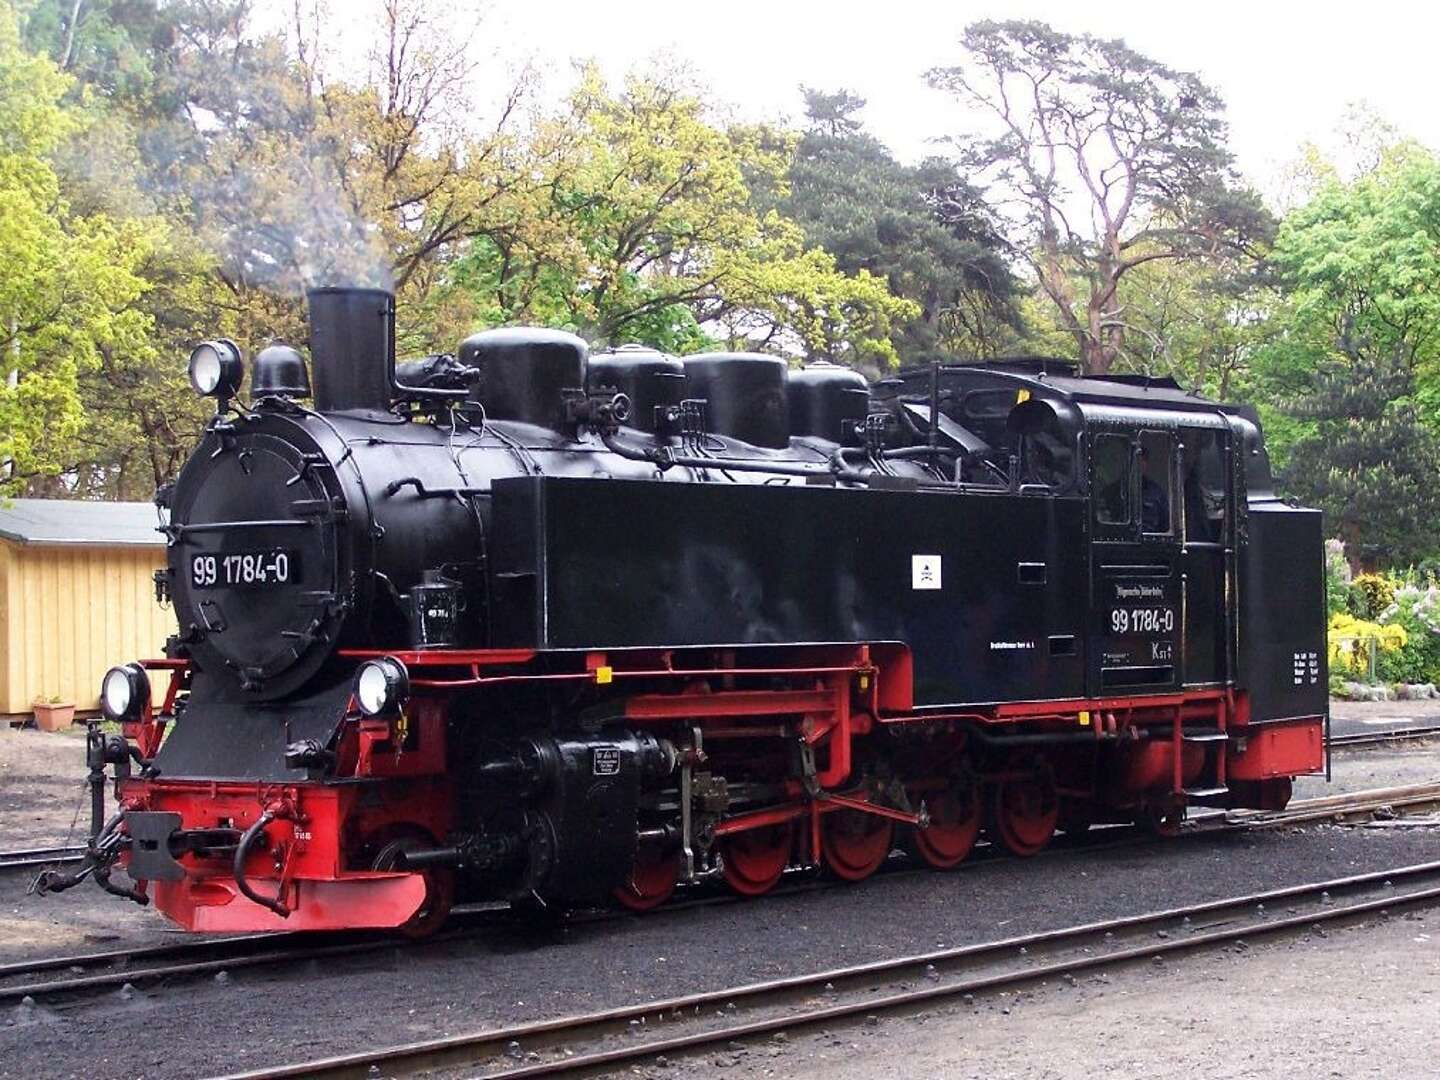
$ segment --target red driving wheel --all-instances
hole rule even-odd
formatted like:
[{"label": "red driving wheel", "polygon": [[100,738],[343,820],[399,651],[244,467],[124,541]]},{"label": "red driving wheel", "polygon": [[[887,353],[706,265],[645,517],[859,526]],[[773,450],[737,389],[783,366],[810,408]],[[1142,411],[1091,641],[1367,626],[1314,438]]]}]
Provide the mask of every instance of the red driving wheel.
[{"label": "red driving wheel", "polygon": [[924,802],[931,822],[929,826],[914,832],[915,849],[922,859],[933,868],[947,870],[957,866],[971,853],[979,834],[981,823],[981,806],[978,787],[972,784],[963,787],[944,790]]},{"label": "red driving wheel", "polygon": [[613,891],[614,898],[626,908],[639,912],[652,910],[667,901],[675,891],[679,874],[679,858],[674,851],[662,851],[650,845],[642,845],[638,850],[630,875],[624,883]]},{"label": "red driving wheel", "polygon": [[840,878],[851,881],[859,881],[871,875],[883,864],[893,847],[894,824],[892,819],[861,811],[845,810],[826,814],[822,824],[822,850],[826,866]]},{"label": "red driving wheel", "polygon": [[1021,856],[1032,856],[1042,850],[1054,835],[1059,819],[1059,798],[1052,778],[1047,771],[1034,771],[1001,781],[996,787],[993,806],[993,837],[1011,853]]},{"label": "red driving wheel", "polygon": [[790,860],[793,843],[793,830],[790,822],[733,833],[720,841],[724,877],[731,887],[742,895],[757,896],[769,891],[780,879]]}]

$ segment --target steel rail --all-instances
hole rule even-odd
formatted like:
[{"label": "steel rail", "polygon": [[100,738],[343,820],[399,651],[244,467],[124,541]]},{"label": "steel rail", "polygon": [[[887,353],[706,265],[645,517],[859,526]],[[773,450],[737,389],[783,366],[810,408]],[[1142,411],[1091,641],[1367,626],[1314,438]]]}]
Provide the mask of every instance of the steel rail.
[{"label": "steel rail", "polygon": [[68,845],[48,848],[29,849],[0,852],[0,871],[35,868],[79,861],[87,849],[84,845]]},{"label": "steel rail", "polygon": [[[346,934],[263,933],[13,961],[0,965],[0,979],[28,978],[26,983],[0,987],[0,1003],[50,996],[72,996],[161,980],[212,975],[219,971],[361,954],[385,948],[404,948],[460,939],[517,918],[512,911],[488,906],[469,910],[458,908],[451,918],[457,922],[433,938],[412,942],[393,935],[363,936],[346,942]],[[1285,811],[1224,811],[1186,822],[1175,838],[1236,831],[1269,829],[1310,822],[1352,818],[1387,810],[1440,806],[1440,783],[1370,790],[1297,802]],[[1072,847],[1047,849],[1038,856],[1087,856],[1097,851],[1135,843],[1134,834],[1120,826],[1116,840],[1097,843],[1092,839]],[[645,917],[678,913],[695,908],[748,902],[727,892],[678,900]],[[637,917],[626,909],[574,913],[567,918],[573,924]],[[806,879],[773,890],[772,897],[844,887]],[[115,969],[58,979],[34,980],[45,972],[102,966]],[[987,857],[985,848],[959,869],[977,869],[1009,859]],[[907,872],[911,868],[901,865],[890,872]],[[928,867],[916,867],[912,872],[929,873]]]},{"label": "steel rail", "polygon": [[[1250,810],[1234,810],[1218,815],[1223,829],[1257,829],[1274,828],[1320,821],[1342,822],[1379,812],[1424,809],[1432,809],[1440,805],[1440,782],[1378,789],[1371,789],[1299,801],[1280,811]],[[1205,832],[1213,818],[1205,818],[1194,821],[1195,831]]]},{"label": "steel rail", "polygon": [[1440,723],[1408,728],[1398,728],[1331,735],[1326,744],[1333,749],[1387,744],[1393,742],[1440,738]]},{"label": "steel rail", "polygon": [[[410,940],[398,935],[362,931],[309,933],[280,931],[70,955],[24,959],[0,965],[0,979],[33,976],[47,971],[108,965],[115,969],[92,974],[0,986],[0,1003],[47,996],[71,995],[178,977],[191,977],[272,964],[283,964],[453,941],[473,933],[488,915],[511,913],[486,909],[457,912],[457,924],[425,939]],[[173,962],[133,967],[135,961],[162,961],[173,957]]]},{"label": "steel rail", "polygon": [[91,991],[179,976],[187,977],[277,963],[289,963],[396,948],[404,943],[393,939],[279,950],[240,953],[230,956],[144,968],[138,968],[31,983],[0,987],[0,1003],[18,1001],[43,995],[69,994],[81,991]]},{"label": "steel rail", "polygon": [[121,949],[105,950],[89,953],[23,959],[0,964],[0,979],[31,975],[50,970],[92,967],[107,964],[129,964],[139,960],[158,959],[169,956],[185,956],[211,951],[240,950],[261,943],[272,944],[297,937],[294,933],[274,932],[201,940],[188,940],[174,943]]},{"label": "steel rail", "polygon": [[[224,1080],[277,1080],[288,1077],[356,1077],[405,1075],[436,1068],[481,1068],[486,1079],[550,1076],[633,1063],[661,1054],[690,1053],[736,1040],[900,1010],[912,1011],[958,995],[988,992],[1130,963],[1412,906],[1440,902],[1440,861],[1276,889],[992,942],[661,1000],[638,1005],[232,1074]],[[788,1010],[747,1020],[737,1014],[741,1011]],[[1337,904],[1333,893],[1360,893],[1355,903]],[[1288,902],[1286,914],[1273,917],[1266,905]],[[725,1023],[712,1023],[717,1006]]]}]

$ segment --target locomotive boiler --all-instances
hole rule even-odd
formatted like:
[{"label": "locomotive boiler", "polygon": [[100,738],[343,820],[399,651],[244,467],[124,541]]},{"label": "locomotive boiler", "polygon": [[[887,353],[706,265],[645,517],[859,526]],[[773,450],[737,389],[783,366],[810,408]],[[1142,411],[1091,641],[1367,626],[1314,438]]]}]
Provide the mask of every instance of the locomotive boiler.
[{"label": "locomotive boiler", "polygon": [[[218,409],[177,480],[157,493],[169,558],[156,583],[178,620],[163,656],[113,668],[101,697],[121,736],[92,725],[87,745],[94,802],[91,847],[80,872],[45,876],[42,889],[66,888],[86,876],[197,931],[385,927],[430,931],[461,895],[564,908],[614,900],[640,910],[662,904],[679,884],[717,877],[747,896],[770,890],[790,867],[818,867],[849,881],[871,875],[899,845],[940,870],[962,863],[981,835],[1021,856],[1040,851],[1055,832],[1120,820],[1173,829],[1190,805],[1283,807],[1295,775],[1323,770],[1327,694],[1320,515],[1275,497],[1258,420],[1246,409],[1207,401],[1163,379],[1080,377],[1062,361],[1024,360],[906,369],[873,385],[845,368],[735,352],[676,358],[634,346],[593,354],[570,333],[526,327],[480,331],[449,353],[396,364],[394,297],[376,290],[320,289],[309,294],[309,356],[277,343],[245,362],[231,342],[205,342],[191,356],[191,381]],[[103,814],[110,778],[119,811]]]}]

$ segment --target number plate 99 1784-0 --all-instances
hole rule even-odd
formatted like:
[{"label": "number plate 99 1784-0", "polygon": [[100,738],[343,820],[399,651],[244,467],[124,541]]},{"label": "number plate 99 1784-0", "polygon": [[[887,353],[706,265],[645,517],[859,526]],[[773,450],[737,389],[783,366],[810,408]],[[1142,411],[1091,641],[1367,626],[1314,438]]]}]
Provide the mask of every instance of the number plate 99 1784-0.
[{"label": "number plate 99 1784-0", "polygon": [[194,555],[190,561],[191,585],[195,588],[259,588],[289,584],[298,579],[298,568],[294,552],[283,549]]}]

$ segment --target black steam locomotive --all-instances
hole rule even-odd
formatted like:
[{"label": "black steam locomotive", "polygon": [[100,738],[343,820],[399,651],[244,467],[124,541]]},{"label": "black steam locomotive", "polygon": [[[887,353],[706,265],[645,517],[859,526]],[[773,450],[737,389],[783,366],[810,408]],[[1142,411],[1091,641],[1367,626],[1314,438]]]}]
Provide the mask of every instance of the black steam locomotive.
[{"label": "black steam locomotive", "polygon": [[[59,889],[86,875],[197,930],[437,926],[458,893],[564,907],[613,898],[638,910],[662,903],[679,883],[719,876],[746,895],[766,892],[788,867],[821,865],[846,880],[867,877],[901,842],[938,869],[961,863],[982,832],[1019,855],[1039,851],[1055,832],[1113,820],[1171,828],[1191,805],[1283,807],[1295,775],[1323,769],[1327,693],[1320,515],[1275,497],[1259,427],[1249,410],[1209,402],[1163,379],[1077,377],[1068,364],[1041,359],[905,370],[872,386],[845,368],[727,352],[678,359],[633,346],[593,355],[570,333],[502,328],[467,337],[454,354],[395,364],[393,296],[375,290],[321,289],[309,295],[311,371],[297,350],[275,344],[253,358],[248,406],[239,399],[245,365],[232,343],[206,342],[191,355],[191,382],[219,408],[177,481],[158,493],[170,558],[156,585],[178,617],[164,656],[111,670],[101,700],[125,734],[88,740],[96,819],[85,869],[41,883]],[[120,812],[103,821],[103,784],[113,774]]]}]

